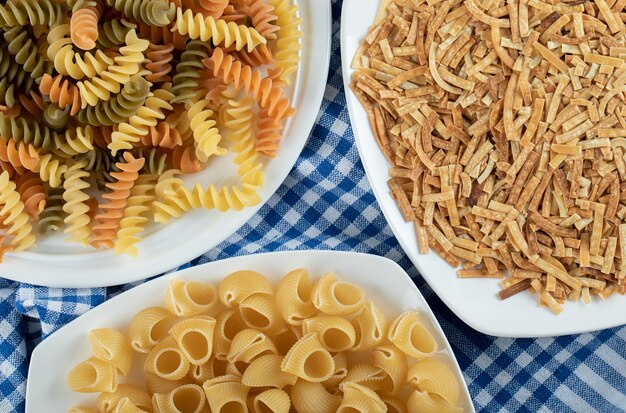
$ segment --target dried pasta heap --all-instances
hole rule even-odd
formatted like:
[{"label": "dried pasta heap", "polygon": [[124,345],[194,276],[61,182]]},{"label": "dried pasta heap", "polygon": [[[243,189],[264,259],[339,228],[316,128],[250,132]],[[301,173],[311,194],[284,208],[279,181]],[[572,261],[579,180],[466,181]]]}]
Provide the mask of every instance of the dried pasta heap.
[{"label": "dried pasta heap", "polygon": [[[0,8],[0,104],[0,208],[4,233],[0,253],[23,250],[35,244],[34,227],[41,233],[63,230],[73,242],[135,255],[142,230],[152,221],[165,222],[192,208],[238,210],[260,203],[259,189],[262,185],[265,160],[278,154],[285,120],[295,113],[285,92],[298,69],[301,36],[297,6],[290,0],[203,0],[197,1],[133,0],[8,0]],[[230,184],[186,187],[179,175],[203,171],[215,158],[233,153],[237,174]]]},{"label": "dried pasta heap", "polygon": [[[461,387],[446,355],[439,350],[437,340],[418,311],[407,311],[389,322],[381,310],[367,297],[362,289],[329,273],[313,283],[307,270],[297,269],[284,276],[276,289],[262,274],[246,270],[232,273],[217,286],[197,281],[172,280],[166,293],[166,307],[148,307],[136,314],[130,323],[127,333],[108,328],[92,329],[88,337],[94,356],[74,367],[67,376],[67,384],[72,391],[87,393],[100,393],[97,400],[97,412],[135,412],[290,413],[392,413],[458,413],[464,410],[457,406],[461,397]],[[143,377],[134,376],[123,384],[120,376],[126,376],[135,362],[143,366]],[[95,408],[76,405],[68,413],[93,413]]]},{"label": "dried pasta heap", "polygon": [[415,223],[421,253],[428,253],[429,247],[454,267],[462,265],[458,276],[503,278],[501,299],[528,290],[538,294],[539,300],[557,314],[566,299],[588,303],[591,295],[608,296],[626,291],[626,199],[625,195],[626,153],[626,25],[625,0],[556,2],[533,0],[399,1],[384,1],[375,25],[371,28],[354,62],[356,69],[350,86],[367,110],[376,139],[388,160],[394,164],[390,171],[389,187],[406,220]]}]

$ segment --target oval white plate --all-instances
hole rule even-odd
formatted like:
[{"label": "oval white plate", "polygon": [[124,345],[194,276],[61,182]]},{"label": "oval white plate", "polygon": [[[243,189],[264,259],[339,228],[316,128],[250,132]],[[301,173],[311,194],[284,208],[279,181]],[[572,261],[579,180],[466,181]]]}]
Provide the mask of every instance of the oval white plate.
[{"label": "oval white plate", "polygon": [[[201,210],[193,211],[167,225],[152,225],[144,235],[144,239],[138,245],[139,254],[137,258],[126,256],[115,256],[112,251],[100,251],[65,242],[66,235],[56,234],[39,239],[35,249],[15,254],[7,254],[0,266],[0,276],[22,282],[55,287],[73,287],[77,288],[116,285],[146,278],[174,268],[199,256],[230,236],[254,215],[275,192],[293,167],[306,142],[318,114],[326,84],[330,54],[331,28],[331,11],[330,0],[297,0],[300,15],[303,20],[301,29],[304,33],[301,64],[291,97],[298,114],[287,123],[281,149],[277,157],[266,162],[265,183],[259,193],[263,201],[259,205],[239,211],[220,212]],[[197,182],[223,184],[231,182],[235,170],[232,164],[232,156],[213,161],[204,172],[185,179],[188,183]]]},{"label": "oval white plate", "polygon": [[396,237],[413,263],[434,291],[453,312],[466,323],[478,331],[495,336],[526,337],[554,336],[580,333],[612,327],[626,323],[626,297],[615,295],[604,301],[595,297],[592,304],[585,305],[581,302],[565,304],[563,312],[557,317],[546,308],[538,306],[536,298],[524,292],[502,302],[496,294],[501,289],[497,279],[458,279],[455,270],[434,253],[419,255],[415,231],[412,224],[405,222],[389,191],[387,183],[390,164],[383,155],[371,131],[366,113],[348,86],[353,71],[350,67],[354,56],[362,40],[373,23],[380,0],[344,0],[342,13],[341,34],[341,47],[344,83],[349,113],[359,152],[369,180],[379,204]]},{"label": "oval white plate", "polygon": [[[171,279],[196,280],[217,283],[230,273],[244,269],[252,269],[265,275],[276,285],[282,276],[295,268],[307,268],[315,279],[327,272],[333,272],[343,279],[358,284],[389,318],[409,309],[418,310],[427,318],[439,344],[440,353],[446,357],[452,367],[463,390],[460,405],[467,412],[474,412],[472,403],[460,369],[448,342],[427,303],[406,273],[395,263],[385,258],[359,253],[323,251],[292,251],[243,256],[197,266],[153,280],[115,297],[68,324],[46,339],[33,351],[28,376],[28,384],[26,396],[26,413],[63,412],[73,405],[93,403],[94,396],[70,392],[65,385],[66,376],[73,366],[92,355],[87,338],[89,329],[103,327],[126,329],[130,320],[135,313],[148,306],[163,306],[166,289]],[[135,370],[142,371],[135,366]]]}]

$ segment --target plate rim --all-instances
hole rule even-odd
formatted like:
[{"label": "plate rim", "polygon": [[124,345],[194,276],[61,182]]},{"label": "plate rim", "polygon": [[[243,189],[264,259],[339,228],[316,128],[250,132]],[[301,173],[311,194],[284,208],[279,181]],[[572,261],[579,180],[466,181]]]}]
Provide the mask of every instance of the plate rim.
[{"label": "plate rim", "polygon": [[[364,167],[368,181],[383,214],[395,237],[406,255],[430,287],[450,310],[467,325],[479,332],[492,336],[514,338],[528,338],[555,337],[593,332],[616,327],[626,324],[626,318],[620,321],[606,322],[597,322],[594,326],[579,328],[563,328],[555,332],[548,332],[533,330],[516,331],[514,323],[504,326],[505,322],[495,326],[474,317],[469,317],[462,307],[448,297],[438,284],[429,282],[434,277],[430,272],[424,259],[433,252],[423,255],[411,252],[406,237],[401,236],[401,232],[398,227],[407,224],[405,221],[399,222],[393,217],[391,208],[395,208],[397,213],[397,207],[394,200],[393,207],[386,202],[392,196],[378,185],[374,183],[370,169],[373,168],[372,162],[366,160],[370,158],[365,155],[364,143],[358,128],[354,126],[353,121],[356,111],[363,108],[355,108],[348,96],[353,94],[349,86],[350,82],[350,76],[354,71],[351,66],[353,56],[349,56],[345,46],[347,34],[345,21],[350,18],[350,13],[346,12],[354,4],[363,4],[361,0],[344,0],[342,7],[341,28],[340,38],[341,42],[342,75],[347,107],[352,129],[360,158]],[[545,309],[547,317],[558,317]],[[366,0],[378,4],[381,0]],[[597,305],[601,303],[594,303],[590,305]],[[385,160],[389,166],[389,160]]]},{"label": "plate rim", "polygon": [[[307,84],[311,90],[305,95],[302,90],[301,101],[314,102],[312,109],[302,115],[302,123],[309,126],[305,135],[295,147],[294,153],[285,154],[283,158],[277,158],[279,163],[284,157],[289,160],[289,168],[285,168],[271,184],[265,183],[266,188],[270,189],[260,203],[242,210],[228,213],[246,214],[247,219],[237,220],[237,224],[229,226],[223,236],[212,238],[209,231],[198,231],[197,235],[165,260],[148,256],[146,251],[135,258],[124,255],[116,256],[110,251],[89,251],[87,256],[79,253],[59,255],[48,254],[43,260],[30,259],[26,256],[7,254],[0,268],[0,276],[13,281],[47,287],[62,288],[91,288],[112,286],[138,281],[170,271],[200,256],[227,239],[252,220],[259,211],[276,193],[296,165],[300,156],[306,145],[318,118],[325,94],[332,50],[332,13],[331,0],[294,0],[300,8],[307,7],[308,12],[315,10],[324,20],[319,24],[309,24],[311,46],[315,46],[315,53],[310,52],[321,70],[309,70],[313,80]],[[114,274],[107,268],[89,268],[89,264],[93,259],[101,263],[116,262]],[[291,124],[289,133],[294,136],[303,135],[302,130],[296,130]],[[296,85],[296,95],[305,85],[301,79]],[[190,230],[187,226],[176,230],[181,231]],[[299,70],[300,72],[306,62],[302,60]],[[167,239],[167,233],[160,236]],[[317,60],[318,54],[324,58]],[[319,37],[322,41],[315,41]]]},{"label": "plate rim", "polygon": [[154,283],[166,283],[174,278],[180,277],[189,280],[201,278],[203,275],[191,275],[199,272],[210,273],[210,268],[231,265],[235,266],[240,262],[247,262],[254,260],[278,261],[285,256],[299,257],[300,256],[309,257],[309,262],[313,259],[323,262],[324,258],[331,256],[338,260],[345,261],[362,259],[379,262],[381,266],[388,266],[393,278],[403,285],[408,284],[418,298],[418,302],[411,302],[414,307],[424,307],[428,319],[438,336],[438,340],[446,347],[439,350],[445,350],[450,358],[457,378],[463,380],[460,384],[462,394],[471,408],[470,412],[475,412],[474,402],[469,391],[469,387],[454,351],[434,312],[411,278],[399,264],[389,258],[373,254],[353,251],[321,250],[317,249],[307,249],[303,250],[279,251],[242,255],[210,262],[176,271],[152,280],[130,289],[108,300],[71,321],[58,329],[34,348],[31,354],[27,376],[27,382],[25,396],[25,413],[32,413],[29,409],[29,401],[34,397],[30,379],[33,372],[40,365],[45,365],[45,350],[49,345],[62,337],[65,332],[72,329],[74,324],[85,318],[92,317],[95,312],[105,312],[108,307],[114,306],[142,288],[147,289]]}]

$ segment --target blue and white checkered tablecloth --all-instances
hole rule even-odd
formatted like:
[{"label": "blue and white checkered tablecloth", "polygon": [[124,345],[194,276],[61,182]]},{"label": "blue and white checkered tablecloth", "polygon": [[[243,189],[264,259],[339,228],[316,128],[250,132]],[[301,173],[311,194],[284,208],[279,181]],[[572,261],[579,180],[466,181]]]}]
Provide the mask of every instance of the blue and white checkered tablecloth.
[{"label": "blue and white checkered tablecloth", "polygon": [[[308,144],[284,184],[255,217],[225,242],[190,263],[195,265],[232,256],[277,250],[318,249],[350,250],[378,254],[399,262],[409,273],[428,301],[447,335],[461,366],[477,411],[500,412],[626,412],[626,326],[588,334],[535,340],[490,337],[474,331],[457,318],[432,292],[402,251],[379,209],[360,162],[348,116],[342,84],[339,43],[339,22],[342,0],[333,0],[333,41],[331,67],[322,108]],[[133,286],[87,289],[50,289],[0,280],[0,413],[23,412],[29,355],[34,346],[63,325],[114,295]]]}]

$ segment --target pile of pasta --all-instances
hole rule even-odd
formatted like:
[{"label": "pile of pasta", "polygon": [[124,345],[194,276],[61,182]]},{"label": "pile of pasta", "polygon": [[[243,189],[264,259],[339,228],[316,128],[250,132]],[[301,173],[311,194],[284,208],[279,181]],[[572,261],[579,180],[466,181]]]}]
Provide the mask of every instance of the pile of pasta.
[{"label": "pile of pasta", "polygon": [[[163,224],[193,208],[239,210],[259,203],[264,163],[278,152],[285,120],[295,113],[286,94],[299,65],[301,30],[297,6],[290,0],[9,0],[0,6],[0,101],[0,220],[3,234],[0,252],[25,250],[36,243],[35,232],[64,231],[70,241],[136,255],[140,232],[152,220]],[[227,184],[186,187],[179,175],[203,171],[214,159],[232,153],[238,175]]]},{"label": "pile of pasta", "polygon": [[[266,277],[256,272],[245,270],[230,274],[218,286],[196,281],[173,280],[166,291],[166,307],[149,307],[137,313],[130,323],[127,333],[107,328],[92,330],[89,336],[93,356],[72,369],[67,378],[68,387],[75,392],[100,392],[97,402],[97,412],[238,413],[376,413],[459,412],[460,385],[445,356],[439,352],[437,339],[430,331],[418,311],[406,311],[390,321],[359,287],[328,272],[313,283],[308,270],[296,269],[285,275],[275,289]],[[142,373],[130,375],[139,381],[120,383],[120,376],[128,375],[133,365],[144,369]],[[76,406],[69,413],[92,413],[94,408]]]}]

